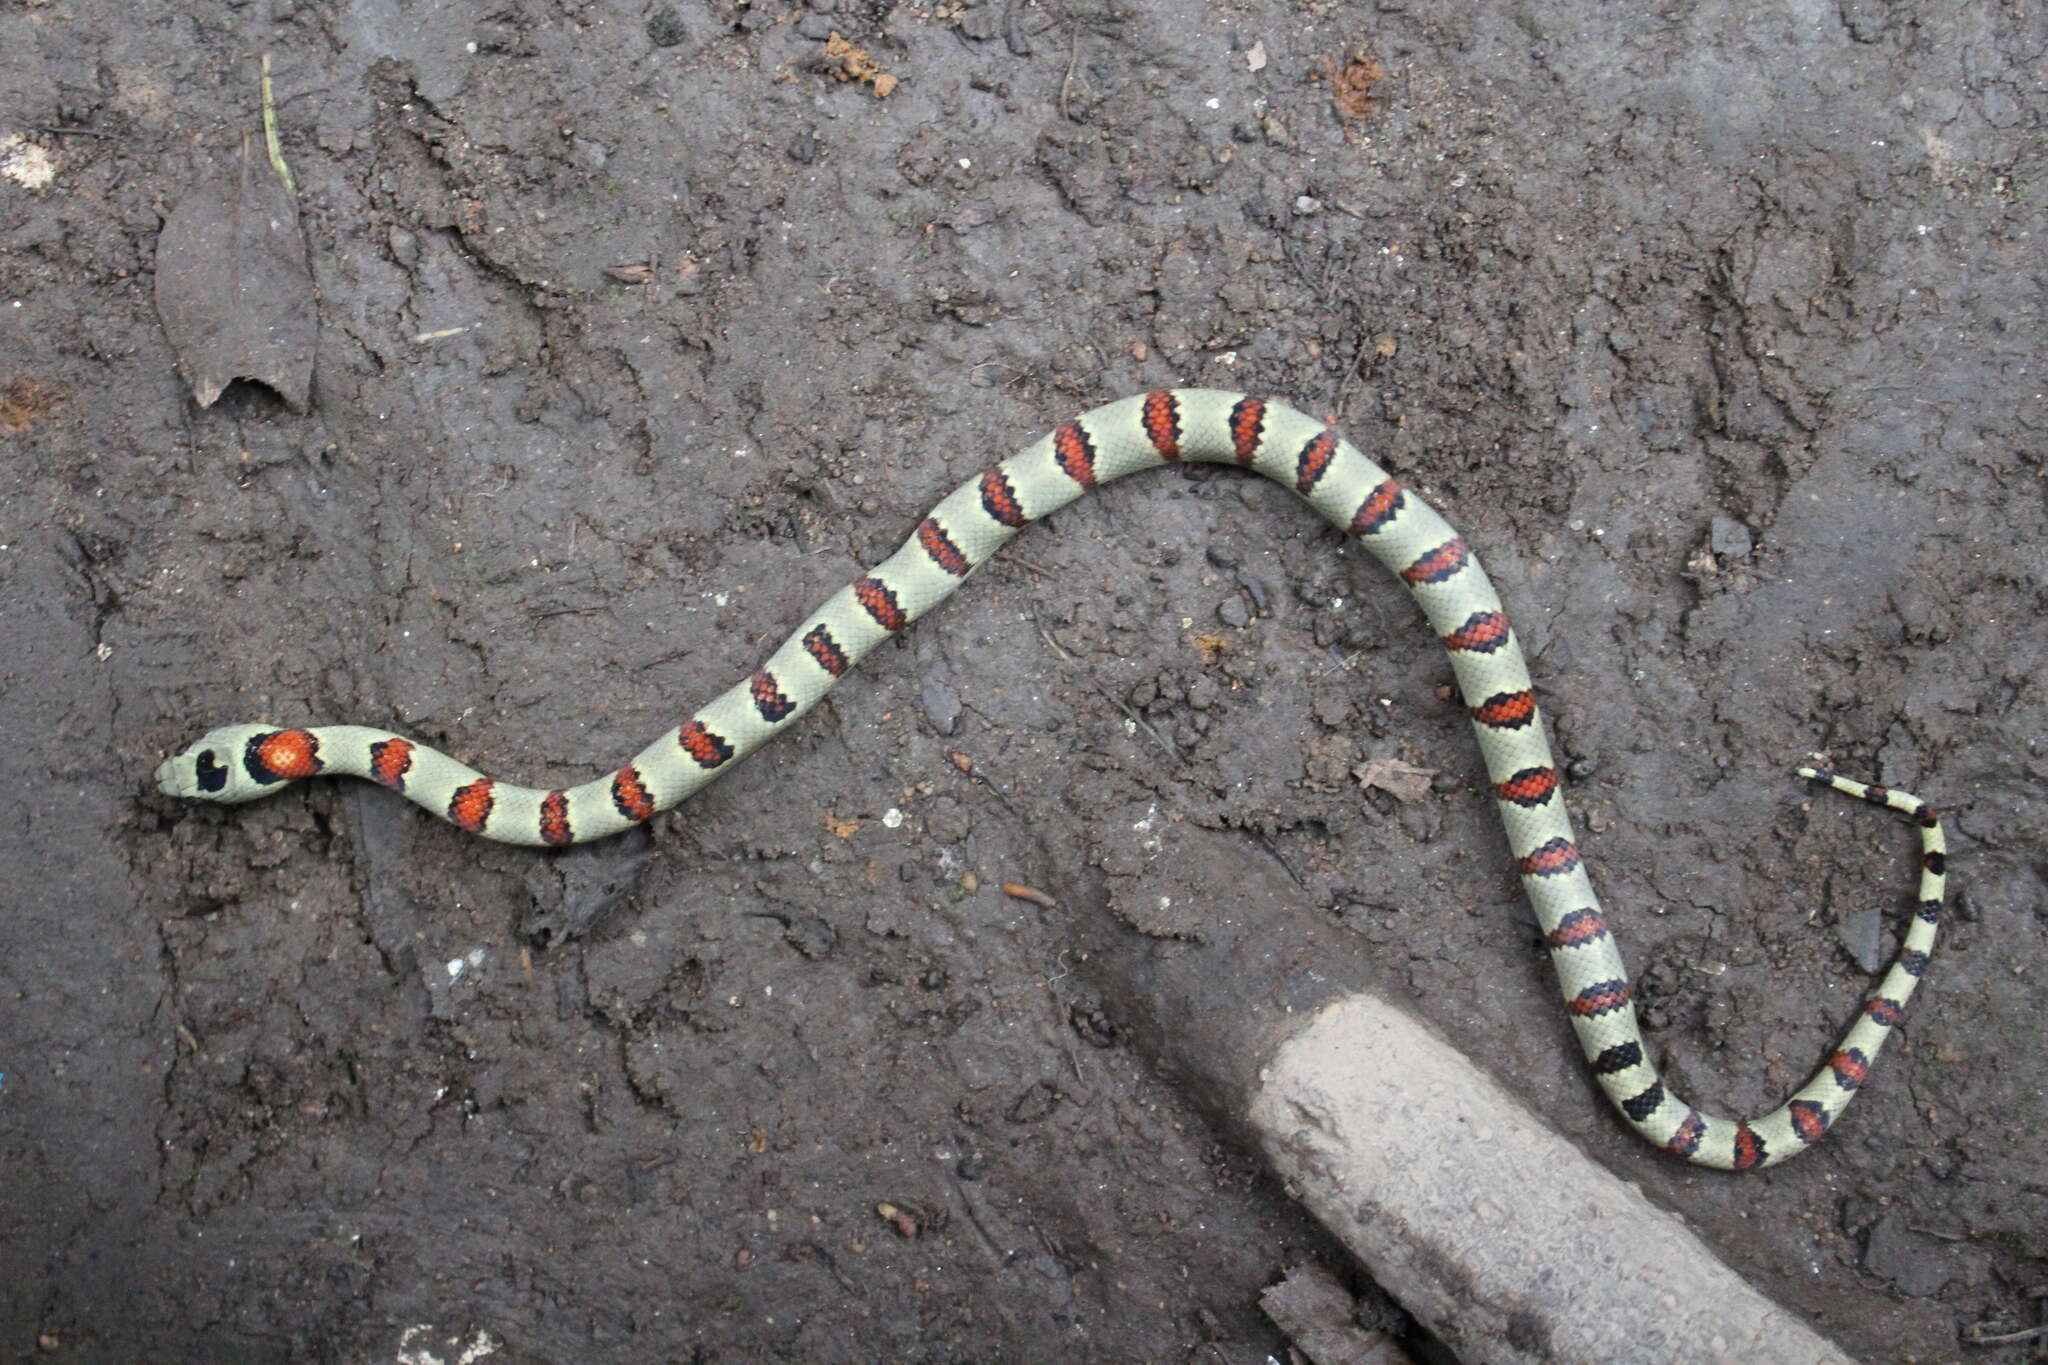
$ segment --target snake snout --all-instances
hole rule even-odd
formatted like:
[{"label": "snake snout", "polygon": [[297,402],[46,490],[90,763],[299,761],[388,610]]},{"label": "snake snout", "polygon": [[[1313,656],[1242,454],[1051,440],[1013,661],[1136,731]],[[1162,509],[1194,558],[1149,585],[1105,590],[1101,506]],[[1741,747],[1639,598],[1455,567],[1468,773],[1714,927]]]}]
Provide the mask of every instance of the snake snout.
[{"label": "snake snout", "polygon": [[154,774],[159,791],[163,794],[176,797],[188,797],[192,795],[190,782],[184,775],[183,755],[177,755],[159,764]]}]

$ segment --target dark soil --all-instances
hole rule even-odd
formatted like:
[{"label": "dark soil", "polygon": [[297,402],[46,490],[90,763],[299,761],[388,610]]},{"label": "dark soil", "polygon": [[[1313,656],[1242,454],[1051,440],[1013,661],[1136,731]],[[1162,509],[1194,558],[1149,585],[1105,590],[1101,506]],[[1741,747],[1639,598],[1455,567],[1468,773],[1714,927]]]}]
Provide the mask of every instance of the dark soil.
[{"label": "dark soil", "polygon": [[[2018,1362],[2039,1346],[1964,1343],[2038,1325],[2048,1287],[2048,630],[2043,212],[2048,10],[1996,0],[1627,7],[1535,0],[1161,6],[518,0],[486,4],[0,0],[0,125],[54,158],[47,187],[0,179],[0,814],[7,885],[0,911],[0,1353],[60,1360],[1010,1360],[1257,1361],[1286,1355],[1256,1296],[1293,1263],[1348,1264],[1210,1111],[1151,1072],[1134,1004],[1068,948],[1078,921],[1182,936],[1292,899],[1354,927],[1357,960],[1763,1287],[1871,1360]],[[746,672],[806,609],[889,550],[953,484],[1083,406],[1182,381],[1274,393],[1326,414],[1438,503],[1486,558],[1535,657],[1591,854],[1673,1081],[1702,1105],[1761,1111],[1804,1079],[1866,990],[1858,913],[1911,900],[1911,827],[1788,777],[1810,750],[1944,807],[1960,903],[1920,999],[1863,1097],[1821,1149],[1758,1178],[1695,1171],[1646,1148],[1598,1102],[1560,1011],[1437,648],[1401,590],[1275,487],[1222,472],[1131,479],[1034,530],[784,740],[643,836],[556,857],[479,843],[364,784],[314,784],[240,810],[171,803],[147,779],[163,753],[225,720],[389,724],[521,782],[583,781]],[[307,416],[248,384],[196,409],[154,312],[152,262],[163,216],[258,130],[255,53],[269,50],[318,295],[319,358]],[[1434,769],[1433,794],[1402,804],[1351,777],[1371,757]],[[836,30],[897,84],[884,99],[825,51]]]}]

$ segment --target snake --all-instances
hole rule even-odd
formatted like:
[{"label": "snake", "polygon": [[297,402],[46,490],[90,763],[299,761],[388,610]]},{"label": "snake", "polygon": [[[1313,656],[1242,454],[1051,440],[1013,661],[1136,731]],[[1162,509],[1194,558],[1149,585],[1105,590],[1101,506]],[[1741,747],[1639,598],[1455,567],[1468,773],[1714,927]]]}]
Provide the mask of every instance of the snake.
[{"label": "snake", "polygon": [[1710,1116],[1681,1099],[1662,1081],[1640,1029],[1626,969],[1589,877],[1519,639],[1473,549],[1438,513],[1327,424],[1275,400],[1191,387],[1147,392],[1090,410],[971,478],[938,503],[894,554],[827,600],[752,673],[610,774],[572,788],[544,790],[494,780],[425,744],[387,730],[346,724],[294,728],[254,722],[216,728],[163,762],[155,775],[163,794],[218,803],[246,802],[313,775],[351,775],[385,785],[471,834],[510,844],[559,847],[604,838],[644,823],[688,798],[801,718],[867,655],[939,603],[1018,532],[1102,484],[1159,465],[1202,462],[1236,466],[1283,484],[1402,579],[1447,652],[1460,699],[1470,716],[1515,868],[1544,937],[1570,1023],[1600,1088],[1637,1134],[1685,1161],[1728,1171],[1758,1171],[1807,1149],[1825,1133],[1861,1087],[1927,966],[1944,908],[1946,848],[1939,815],[1917,796],[1806,766],[1796,772],[1818,785],[1906,815],[1920,828],[1918,901],[1893,961],[1829,1057],[1798,1092],[1759,1119]]}]

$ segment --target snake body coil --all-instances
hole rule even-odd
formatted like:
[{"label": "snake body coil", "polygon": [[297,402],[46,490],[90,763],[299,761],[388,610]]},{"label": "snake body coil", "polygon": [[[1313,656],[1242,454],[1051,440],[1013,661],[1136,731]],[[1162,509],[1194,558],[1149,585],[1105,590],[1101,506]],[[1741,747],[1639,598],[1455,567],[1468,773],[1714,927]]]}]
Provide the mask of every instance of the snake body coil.
[{"label": "snake body coil", "polygon": [[1239,465],[1290,487],[1402,578],[1446,648],[1479,740],[1515,864],[1549,945],[1568,1015],[1602,1089],[1643,1137],[1690,1161],[1724,1169],[1753,1170],[1784,1160],[1816,1141],[1853,1097],[1924,971],[1942,912],[1944,842],[1936,813],[1914,797],[1803,768],[1801,774],[1917,819],[1923,846],[1918,908],[1893,966],[1828,1061],[1794,1097],[1762,1118],[1746,1122],[1703,1115],[1663,1086],[1639,1032],[1625,968],[1594,895],[1569,819],[1522,652],[1493,588],[1466,543],[1442,518],[1329,427],[1279,403],[1212,390],[1170,390],[1136,396],[1090,411],[967,482],[942,501],[893,556],[825,602],[757,671],[606,777],[569,789],[543,791],[493,780],[431,748],[387,731],[351,725],[288,729],[258,723],[218,728],[160,766],[156,778],[169,795],[222,802],[259,798],[298,778],[338,773],[374,779],[475,835],[516,844],[567,845],[615,834],[683,801],[803,715],[870,651],[941,601],[1020,529],[1104,482],[1163,464],[1202,461]]}]

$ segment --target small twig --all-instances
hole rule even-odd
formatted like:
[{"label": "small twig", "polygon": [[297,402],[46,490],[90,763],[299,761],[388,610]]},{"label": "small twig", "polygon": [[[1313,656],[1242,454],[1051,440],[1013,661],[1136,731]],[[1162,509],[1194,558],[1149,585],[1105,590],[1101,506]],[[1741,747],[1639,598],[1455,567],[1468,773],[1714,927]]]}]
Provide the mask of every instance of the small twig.
[{"label": "small twig", "polygon": [[1069,122],[1074,122],[1069,106],[1070,87],[1078,64],[1079,28],[1077,24],[1070,31],[1070,58],[1060,86],[1059,95],[1059,105],[1062,118]]},{"label": "small twig", "polygon": [[296,198],[297,192],[295,181],[284,159],[275,112],[270,69],[270,56],[266,51],[261,57],[261,109],[267,153],[272,167],[289,197]]},{"label": "small twig", "polygon": [[1000,888],[1003,893],[1013,898],[1028,901],[1047,909],[1058,909],[1058,902],[1050,894],[1027,884],[1011,882],[1004,882]]},{"label": "small twig", "polygon": [[1267,835],[1262,832],[1252,831],[1255,840],[1269,856],[1273,858],[1301,890],[1308,890],[1308,884],[1301,874],[1292,867]]},{"label": "small twig", "polygon": [[1969,1329],[1961,1336],[1964,1344],[1979,1346],[1992,1346],[2019,1343],[2048,1337],[2048,1325],[2039,1326],[2008,1333],[1992,1334],[1979,1334],[1979,1325]]},{"label": "small twig", "polygon": [[1014,552],[1005,555],[1001,561],[1005,564],[1018,566],[1042,579],[1057,579],[1057,574]]},{"label": "small twig", "polygon": [[40,126],[32,130],[42,134],[57,136],[78,136],[108,138],[118,135],[112,132],[77,126]]},{"label": "small twig", "polygon": [[1180,747],[1143,717],[1131,706],[1090,679],[1090,684],[1097,693],[1120,710],[1133,725],[1142,730],[1171,755],[1176,761],[1185,766],[1191,765],[1192,761]]}]

